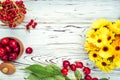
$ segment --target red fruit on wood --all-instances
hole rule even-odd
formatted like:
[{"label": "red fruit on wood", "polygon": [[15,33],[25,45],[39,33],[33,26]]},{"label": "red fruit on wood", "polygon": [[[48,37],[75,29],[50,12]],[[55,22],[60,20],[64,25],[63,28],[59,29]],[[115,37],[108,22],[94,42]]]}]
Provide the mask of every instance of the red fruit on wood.
[{"label": "red fruit on wood", "polygon": [[81,62],[76,62],[76,68],[83,68],[83,63]]},{"label": "red fruit on wood", "polygon": [[85,67],[83,69],[84,74],[86,75],[90,74],[91,70],[89,69],[91,68]]},{"label": "red fruit on wood", "polygon": [[10,47],[15,48],[17,47],[17,42],[14,40],[10,40],[9,45]]},{"label": "red fruit on wood", "polygon": [[4,61],[8,61],[8,55],[5,55],[1,57],[1,60]]},{"label": "red fruit on wood", "polygon": [[15,53],[10,53],[9,56],[9,61],[13,61],[17,59],[17,53],[13,52]]},{"label": "red fruit on wood", "polygon": [[75,64],[71,64],[70,67],[70,68],[72,71],[76,71],[76,65]]},{"label": "red fruit on wood", "polygon": [[2,45],[6,45],[9,44],[9,40],[10,42],[9,38],[3,38],[2,40],[1,38],[1,43]]},{"label": "red fruit on wood", "polygon": [[27,49],[26,47],[26,52],[27,54],[31,54],[33,51],[34,50],[30,47],[28,47]]},{"label": "red fruit on wood", "polygon": [[61,73],[65,76],[67,76],[68,72],[68,69],[64,68],[61,70]]},{"label": "red fruit on wood", "polygon": [[64,60],[66,61],[63,61],[63,66],[64,68],[68,68],[69,65],[70,67],[70,62],[68,60]]},{"label": "red fruit on wood", "polygon": [[94,78],[91,80],[98,80],[98,78]]},{"label": "red fruit on wood", "polygon": [[5,47],[6,51],[7,52],[11,52],[13,50],[8,46]]},{"label": "red fruit on wood", "polygon": [[4,48],[0,48],[0,57],[1,57],[6,54],[6,52]]},{"label": "red fruit on wood", "polygon": [[92,80],[92,77],[89,75],[87,75],[83,78],[86,80]]}]

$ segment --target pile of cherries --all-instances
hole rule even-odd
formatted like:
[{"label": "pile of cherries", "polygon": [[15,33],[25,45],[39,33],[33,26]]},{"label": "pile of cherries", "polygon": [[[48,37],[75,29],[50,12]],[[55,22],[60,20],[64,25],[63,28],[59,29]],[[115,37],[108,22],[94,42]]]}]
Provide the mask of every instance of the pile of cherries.
[{"label": "pile of cherries", "polygon": [[14,39],[13,38],[5,37],[6,38],[2,38],[0,41],[0,59],[3,61],[12,61],[16,60],[19,54],[20,50],[20,46],[18,42]]},{"label": "pile of cherries", "polygon": [[23,15],[26,14],[26,9],[24,4],[22,0],[13,2],[12,0],[7,0],[3,2],[0,1],[0,7],[3,9],[0,9],[0,20],[4,22],[7,22],[8,23],[10,28],[15,27],[16,27],[17,24],[13,23],[22,16],[19,15]]},{"label": "pile of cherries", "polygon": [[67,60],[63,61],[63,67],[61,71],[61,73],[65,76],[67,76],[69,68],[70,69],[73,71],[76,71],[77,67],[78,69],[82,69],[85,76],[84,75],[84,80],[98,80],[98,78],[93,78],[90,76],[91,70],[89,67],[85,67],[82,62],[77,62],[74,64],[69,64],[71,63]]}]

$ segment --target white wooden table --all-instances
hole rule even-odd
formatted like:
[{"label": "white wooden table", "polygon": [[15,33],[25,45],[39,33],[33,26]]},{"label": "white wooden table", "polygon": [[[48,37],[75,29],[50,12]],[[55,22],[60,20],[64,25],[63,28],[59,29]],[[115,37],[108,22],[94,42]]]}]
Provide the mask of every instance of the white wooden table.
[{"label": "white wooden table", "polygon": [[[23,23],[19,25],[16,29],[10,29],[5,26],[2,26],[2,23],[0,23],[0,38],[6,37],[7,36],[11,36],[15,37],[19,39],[23,42],[25,48],[29,46],[31,46],[34,50],[33,54],[29,55],[25,54],[25,51],[24,53],[20,59],[14,62],[15,66],[16,66],[17,70],[15,74],[9,76],[5,75],[0,72],[0,80],[24,80],[24,79],[28,74],[23,71],[18,69],[23,68],[31,64],[33,64],[37,63],[45,65],[53,63],[59,66],[61,66],[63,60],[68,60],[72,62],[70,63],[77,61],[81,61],[92,69],[92,73],[90,74],[94,77],[98,77],[100,78],[104,77],[109,78],[110,76],[110,80],[120,80],[120,69],[115,70],[110,73],[104,73],[97,68],[94,68],[95,65],[89,60],[87,55],[84,49],[85,34],[87,30],[89,30],[91,26],[90,25],[93,21],[99,18],[104,18],[108,19],[112,21],[116,20],[120,18],[120,0],[24,0],[25,4],[27,8],[27,14]],[[36,29],[31,29],[30,33],[25,30],[25,26],[30,20],[31,19],[35,19],[35,21],[39,23]]]}]

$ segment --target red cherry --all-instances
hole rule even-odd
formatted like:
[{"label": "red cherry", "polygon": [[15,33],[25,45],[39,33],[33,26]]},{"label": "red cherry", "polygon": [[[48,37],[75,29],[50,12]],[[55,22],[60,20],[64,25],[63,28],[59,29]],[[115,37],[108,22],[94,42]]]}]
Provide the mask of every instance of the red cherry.
[{"label": "red cherry", "polygon": [[18,53],[20,49],[21,48],[17,47],[14,49],[14,52]]},{"label": "red cherry", "polygon": [[68,68],[69,65],[70,67],[70,62],[68,60],[64,60],[66,61],[63,61],[63,66],[64,68]]},{"label": "red cherry", "polygon": [[33,51],[34,50],[30,47],[28,47],[27,49],[26,47],[26,52],[27,54],[31,54]]},{"label": "red cherry", "polygon": [[90,74],[91,70],[89,69],[91,68],[85,67],[83,69],[84,74],[86,75]]},{"label": "red cherry", "polygon": [[32,18],[28,24],[31,25],[32,25],[32,24],[34,21]]},{"label": "red cherry", "polygon": [[89,75],[87,75],[83,78],[86,80],[92,80],[92,77]]},{"label": "red cherry", "polygon": [[61,70],[61,73],[65,76],[67,76],[68,72],[68,69],[64,68]]},{"label": "red cherry", "polygon": [[5,55],[1,57],[1,60],[4,61],[8,61],[8,55]]},{"label": "red cherry", "polygon": [[76,67],[79,68],[83,68],[83,63],[81,62],[76,62]]},{"label": "red cherry", "polygon": [[1,57],[6,54],[6,52],[4,48],[0,48],[0,57]]},{"label": "red cherry", "polygon": [[10,53],[9,57],[9,61],[12,61],[17,59],[17,53]]},{"label": "red cherry", "polygon": [[32,24],[32,28],[36,28],[37,24],[37,22],[34,22],[33,26]]},{"label": "red cherry", "polygon": [[6,51],[7,52],[11,52],[11,48],[8,46],[5,47]]},{"label": "red cherry", "polygon": [[3,38],[2,40],[1,38],[1,43],[2,45],[6,45],[9,44],[9,40],[10,42],[9,38]]},{"label": "red cherry", "polygon": [[91,80],[98,80],[98,78],[94,78]]},{"label": "red cherry", "polygon": [[10,40],[9,45],[10,47],[15,48],[17,47],[17,42],[14,40]]},{"label": "red cherry", "polygon": [[76,71],[76,65],[75,64],[71,64],[70,67],[70,68],[72,71]]}]

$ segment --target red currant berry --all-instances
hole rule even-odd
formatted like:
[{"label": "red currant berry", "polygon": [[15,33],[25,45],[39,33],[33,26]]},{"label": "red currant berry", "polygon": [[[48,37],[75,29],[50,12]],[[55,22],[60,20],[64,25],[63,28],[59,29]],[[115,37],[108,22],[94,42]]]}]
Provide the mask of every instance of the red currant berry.
[{"label": "red currant berry", "polygon": [[68,60],[64,60],[66,61],[63,61],[63,66],[64,68],[68,68],[69,65],[70,67],[70,62]]},{"label": "red currant berry", "polygon": [[65,76],[67,76],[68,72],[68,69],[64,68],[61,70],[61,73]]},{"label": "red currant berry", "polygon": [[14,52],[18,53],[20,49],[18,48],[20,47],[16,47],[14,50]]},{"label": "red currant berry", "polygon": [[30,47],[28,47],[27,49],[26,47],[26,52],[27,54],[31,54],[33,51],[34,50]]},{"label": "red currant berry", "polygon": [[35,21],[34,24],[33,23],[32,28],[36,28],[37,24]]},{"label": "red currant berry", "polygon": [[92,80],[92,77],[89,75],[87,75],[83,78],[86,80]]},{"label": "red currant berry", "polygon": [[8,56],[9,61],[13,61],[17,59],[17,53],[10,53],[9,58]]},{"label": "red currant berry", "polygon": [[11,52],[13,50],[8,46],[5,47],[6,51],[7,52]]},{"label": "red currant berry", "polygon": [[8,59],[8,55],[5,55],[1,57],[2,62],[3,61],[7,61]]},{"label": "red currant berry", "polygon": [[6,52],[4,48],[0,48],[0,57],[1,57],[6,54]]},{"label": "red currant berry", "polygon": [[91,68],[85,67],[83,69],[84,74],[86,75],[90,74],[91,70],[89,69]]},{"label": "red currant berry", "polygon": [[76,62],[76,67],[79,68],[83,68],[83,63],[81,62]]},{"label": "red currant berry", "polygon": [[72,71],[76,71],[76,65],[75,64],[71,64],[70,67],[70,68]]},{"label": "red currant berry", "polygon": [[32,24],[34,21],[32,18],[29,23],[29,25],[33,25]]},{"label": "red currant berry", "polygon": [[9,40],[10,42],[9,38],[3,38],[2,40],[1,38],[1,43],[2,45],[6,45],[9,44]]},{"label": "red currant berry", "polygon": [[94,78],[91,80],[98,80],[98,78]]},{"label": "red currant berry", "polygon": [[10,47],[15,48],[17,47],[17,42],[14,40],[10,40],[9,45]]}]

